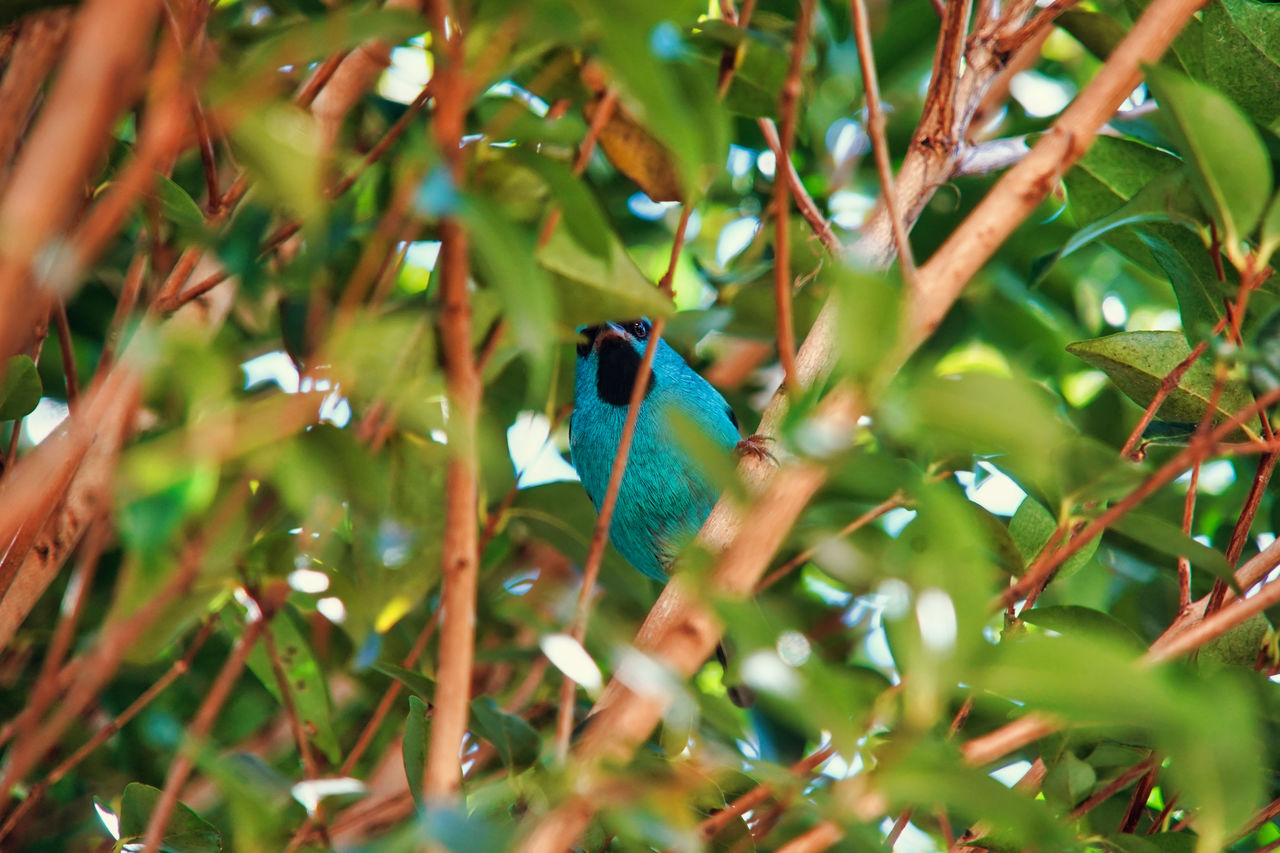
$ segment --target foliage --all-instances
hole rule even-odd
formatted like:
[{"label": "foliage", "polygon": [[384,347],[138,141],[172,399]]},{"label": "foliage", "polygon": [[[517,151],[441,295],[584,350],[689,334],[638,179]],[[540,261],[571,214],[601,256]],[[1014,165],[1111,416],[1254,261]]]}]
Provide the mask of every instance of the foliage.
[{"label": "foliage", "polygon": [[[17,197],[37,167],[40,124],[58,121],[57,71],[38,74],[21,116],[0,112],[0,136],[21,143],[0,177],[0,429],[1,734],[0,847],[33,851],[123,849],[149,836],[164,850],[516,850],[575,807],[590,815],[579,850],[778,850],[790,841],[881,851],[896,820],[903,850],[1145,851],[1252,851],[1279,839],[1280,637],[1273,626],[1280,507],[1269,484],[1278,451],[1267,416],[1280,388],[1280,286],[1269,265],[1280,242],[1280,9],[1254,0],[1211,0],[1077,161],[1027,185],[1041,202],[985,262],[934,330],[911,337],[933,268],[876,263],[892,253],[850,6],[758,0],[744,27],[732,3],[554,0],[365,4],[286,0],[179,1],[136,27],[142,58],[99,114],[103,133],[66,139],[59,164],[87,171],[62,215],[14,217],[58,198]],[[813,472],[816,493],[759,559],[777,571],[747,600],[726,589],[713,554],[691,547],[680,564],[687,594],[711,609],[732,653],[685,672],[635,639],[661,588],[606,549],[583,641],[569,637],[596,516],[564,463],[578,326],[636,316],[667,317],[664,337],[725,392],[745,430],[769,424],[780,473]],[[927,0],[871,4],[874,58],[912,254],[932,257],[1002,177],[960,168],[995,139],[1053,143],[1057,116],[1105,67],[1147,3],[1106,0],[1050,16],[969,3],[980,18],[957,36],[968,57],[954,139],[927,135],[950,69],[932,67],[948,26]],[[635,751],[620,735],[607,762],[583,759],[600,673],[663,707],[661,723]],[[0,93],[52,30],[33,26],[106,7],[26,2],[0,17]],[[764,416],[780,378],[777,266],[796,331],[832,368]],[[446,707],[465,721],[462,798],[437,797],[430,764],[447,738]],[[474,613],[442,607],[473,537],[480,541]],[[775,190],[788,155],[795,169],[781,253]],[[87,45],[63,29],[49,55],[110,54],[110,38]],[[556,724],[563,673],[573,678],[573,750]],[[832,430],[832,400],[857,398],[859,425]],[[441,649],[468,630],[474,616],[474,669]],[[727,684],[754,690],[753,707],[736,707]],[[734,501],[754,500],[722,467]]]}]

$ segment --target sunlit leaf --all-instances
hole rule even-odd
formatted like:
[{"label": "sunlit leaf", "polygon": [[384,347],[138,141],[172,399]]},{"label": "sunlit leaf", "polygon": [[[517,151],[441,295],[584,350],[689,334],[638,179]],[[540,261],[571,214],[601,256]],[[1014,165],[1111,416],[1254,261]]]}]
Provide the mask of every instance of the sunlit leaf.
[{"label": "sunlit leaf", "polygon": [[1147,82],[1159,101],[1167,118],[1166,126],[1180,146],[1192,169],[1192,181],[1204,205],[1224,228],[1229,241],[1244,239],[1253,229],[1271,195],[1272,183],[1270,160],[1256,132],[1234,104],[1217,92],[1167,69],[1152,66],[1147,68]]},{"label": "sunlit leaf", "polygon": [[[1106,337],[1070,344],[1068,351],[1107,374],[1121,391],[1138,405],[1145,407],[1151,403],[1164,378],[1189,356],[1190,350],[1183,335],[1175,332],[1124,332]],[[1157,410],[1157,416],[1168,421],[1198,423],[1208,408],[1213,397],[1216,375],[1211,358],[1206,355],[1190,366]],[[1252,395],[1244,384],[1235,380],[1226,380],[1212,412],[1215,423],[1226,419],[1252,403]],[[1256,437],[1259,429],[1257,418],[1253,416],[1240,427],[1250,436]]]}]

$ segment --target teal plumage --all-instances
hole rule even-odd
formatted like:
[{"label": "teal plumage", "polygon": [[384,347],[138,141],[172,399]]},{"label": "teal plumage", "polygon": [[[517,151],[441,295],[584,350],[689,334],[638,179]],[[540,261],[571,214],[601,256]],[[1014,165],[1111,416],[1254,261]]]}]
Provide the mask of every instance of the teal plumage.
[{"label": "teal plumage", "polygon": [[[720,495],[705,469],[692,458],[677,437],[671,416],[678,413],[703,431],[709,440],[730,454],[740,439],[736,418],[724,398],[663,341],[659,342],[639,414],[633,442],[610,527],[610,540],[625,559],[644,574],[661,582],[680,548],[698,532]],[[651,327],[647,320],[636,320],[581,329],[584,341],[579,343],[575,380],[575,406],[570,423],[571,460],[598,511],[602,503],[626,417],[629,399]]]}]

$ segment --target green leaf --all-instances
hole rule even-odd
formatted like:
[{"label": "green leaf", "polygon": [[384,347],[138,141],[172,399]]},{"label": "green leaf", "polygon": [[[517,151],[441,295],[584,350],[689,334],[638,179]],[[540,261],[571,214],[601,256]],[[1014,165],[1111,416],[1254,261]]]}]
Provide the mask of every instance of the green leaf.
[{"label": "green leaf", "polygon": [[159,199],[164,218],[175,225],[179,234],[188,237],[202,233],[205,222],[204,215],[199,206],[184,189],[171,179],[163,174],[156,174],[156,193]]},{"label": "green leaf", "polygon": [[[290,608],[285,608],[272,621],[269,628],[285,677],[291,700],[304,729],[313,732],[313,742],[335,764],[341,760],[341,752],[331,718],[332,714],[326,681],[322,670],[299,623],[301,618]],[[282,701],[279,683],[265,645],[260,643],[255,646],[248,658],[248,666],[277,700]]]},{"label": "green leaf", "polygon": [[[556,313],[562,301],[550,277],[537,265],[533,235],[512,223],[491,198],[467,195],[462,210],[472,238],[475,267],[509,311],[519,305],[518,321],[509,323],[510,333],[520,351],[527,355],[535,373],[533,387],[540,387],[550,369],[550,361],[554,343]],[[601,261],[582,250],[576,242],[566,236],[566,240],[585,256],[596,262]]]},{"label": "green leaf", "polygon": [[428,705],[418,697],[411,695],[409,699],[409,710],[406,717],[404,734],[402,742],[402,756],[404,768],[410,790],[415,802],[422,802],[422,788],[428,739]]},{"label": "green leaf", "polygon": [[1158,266],[1168,276],[1178,302],[1183,329],[1188,340],[1202,340],[1223,316],[1223,298],[1226,288],[1219,280],[1210,255],[1199,239],[1190,234],[1184,229],[1170,225],[1152,225],[1138,231],[1137,237],[1147,247]]},{"label": "green leaf", "polygon": [[1229,583],[1233,589],[1239,591],[1230,567],[1222,553],[1190,538],[1176,525],[1156,516],[1130,512],[1111,525],[1112,529],[1162,553],[1175,557],[1185,557],[1193,567],[1207,571],[1216,577]]},{"label": "green leaf", "polygon": [[[1073,343],[1067,347],[1067,351],[1105,372],[1122,392],[1140,406],[1146,407],[1154,399],[1163,379],[1191,353],[1183,334],[1176,332],[1153,331],[1149,332],[1124,332],[1109,336]],[[1201,357],[1189,368],[1156,413],[1159,419],[1178,422],[1199,422],[1208,408],[1215,382],[1214,367],[1208,357]],[[1224,385],[1213,414],[1214,423],[1220,422],[1252,403],[1253,399],[1246,385],[1236,380],[1228,380]],[[1255,416],[1242,425],[1241,431],[1256,439],[1260,425]]]},{"label": "green leaf", "polygon": [[540,751],[540,741],[537,731],[521,718],[502,711],[491,697],[481,695],[470,703],[473,730],[478,735],[492,744],[496,749],[502,762],[511,770],[517,772],[530,766],[537,761]]},{"label": "green leaf", "polygon": [[427,703],[432,703],[436,687],[434,680],[420,673],[392,663],[379,662],[373,665],[374,669],[401,682],[415,695]]},{"label": "green leaf", "polygon": [[1223,227],[1228,245],[1245,239],[1253,229],[1271,195],[1272,179],[1270,160],[1259,136],[1249,121],[1232,102],[1217,92],[1167,68],[1147,66],[1147,82],[1162,107],[1167,132],[1178,145],[1192,169],[1192,181],[1205,207]]},{"label": "green leaf", "polygon": [[42,392],[42,384],[33,360],[28,355],[17,355],[9,358],[0,374],[0,421],[23,417],[33,411],[39,402]]},{"label": "green leaf", "polygon": [[1203,26],[1202,49],[1207,82],[1223,93],[1261,125],[1274,127],[1280,115],[1280,62],[1280,18],[1269,4],[1246,0],[1216,0],[1205,6],[1202,14]]},{"label": "green leaf", "polygon": [[[219,853],[223,848],[220,833],[198,814],[180,801],[175,804],[159,847],[166,853]],[[124,791],[120,812],[120,845],[134,844],[142,841],[151,816],[162,794],[160,790],[148,785],[134,782],[128,784]]]},{"label": "green leaf", "polygon": [[540,266],[559,277],[560,301],[569,324],[576,325],[628,317],[648,317],[669,316],[672,312],[672,304],[637,267],[620,243],[611,240],[610,254],[605,258],[595,256],[583,249],[569,234],[567,228],[561,226],[554,231],[546,244],[537,250],[537,260]]},{"label": "green leaf", "polygon": [[1131,199],[1111,213],[1094,221],[1073,235],[1062,247],[1043,262],[1038,262],[1034,280],[1040,280],[1056,262],[1088,244],[1119,228],[1154,222],[1169,222],[1195,230],[1199,228],[1202,211],[1193,194],[1184,172],[1180,170],[1159,174],[1133,195]]},{"label": "green leaf", "polygon": [[537,173],[549,186],[553,197],[561,212],[565,226],[577,243],[593,255],[602,258],[608,258],[610,251],[611,235],[604,212],[594,196],[568,166],[549,157],[518,149],[512,149],[508,152],[514,160]]},{"label": "green leaf", "polygon": [[734,72],[724,99],[725,106],[733,113],[753,118],[768,117],[777,114],[778,93],[783,87],[789,68],[789,43],[775,34],[752,28],[744,29],[717,18],[699,21],[690,34],[690,42],[707,71],[718,77],[721,60],[726,50],[732,51],[734,58]]},{"label": "green leaf", "polygon": [[1027,623],[1063,634],[1080,633],[1117,641],[1119,645],[1131,645],[1136,653],[1146,650],[1146,643],[1127,626],[1110,614],[1090,608],[1074,605],[1038,607],[1021,612],[1018,617]]},{"label": "green leaf", "polygon": [[1043,790],[1046,797],[1052,804],[1065,810],[1073,808],[1088,796],[1097,780],[1097,774],[1093,767],[1068,751],[1047,771],[1043,785]]},{"label": "green leaf", "polygon": [[1280,244],[1280,193],[1277,193],[1270,203],[1260,226],[1259,250],[1260,262],[1265,264],[1269,262],[1276,249]]},{"label": "green leaf", "polygon": [[1243,622],[1234,626],[1222,634],[1206,643],[1199,649],[1199,658],[1226,665],[1242,666],[1251,668],[1256,664],[1258,652],[1269,629],[1269,624],[1264,614],[1256,614]]},{"label": "green leaf", "polygon": [[237,156],[255,180],[255,184],[270,201],[296,213],[305,221],[318,220],[327,210],[322,190],[322,172],[319,145],[319,134],[310,113],[303,112],[290,104],[273,102],[246,115],[231,130],[230,137]]},{"label": "green leaf", "polygon": [[[1036,500],[1026,496],[1019,505],[1009,522],[1008,532],[1017,546],[1025,565],[1029,566],[1051,539],[1057,527],[1057,521],[1049,511]],[[1069,577],[1086,565],[1096,551],[1100,541],[1100,537],[1095,537],[1060,566],[1056,575],[1058,579]]]}]

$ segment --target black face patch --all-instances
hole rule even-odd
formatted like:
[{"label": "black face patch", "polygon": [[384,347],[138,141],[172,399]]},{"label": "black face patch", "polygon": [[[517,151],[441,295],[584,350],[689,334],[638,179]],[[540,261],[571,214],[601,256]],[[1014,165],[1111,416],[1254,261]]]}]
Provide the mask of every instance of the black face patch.
[{"label": "black face patch", "polygon": [[[602,402],[621,407],[628,405],[631,393],[641,361],[641,355],[625,340],[613,336],[601,341],[598,352],[597,379],[596,383],[597,393]],[[650,369],[645,396],[653,390],[657,380]]]}]

